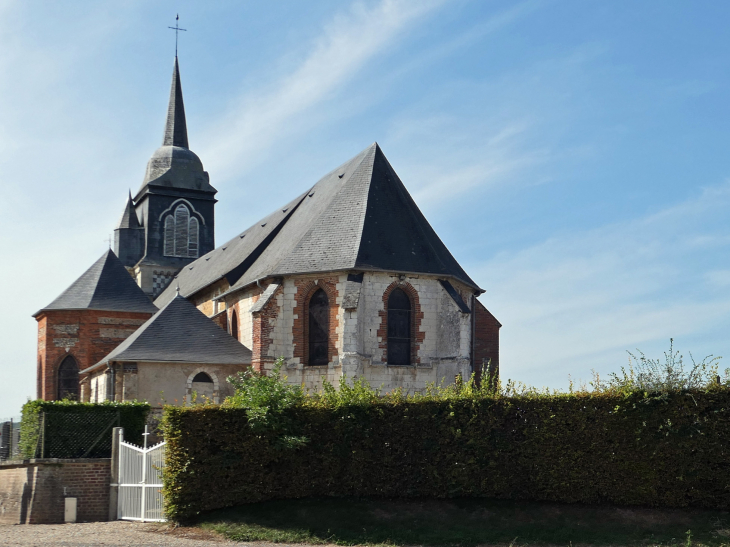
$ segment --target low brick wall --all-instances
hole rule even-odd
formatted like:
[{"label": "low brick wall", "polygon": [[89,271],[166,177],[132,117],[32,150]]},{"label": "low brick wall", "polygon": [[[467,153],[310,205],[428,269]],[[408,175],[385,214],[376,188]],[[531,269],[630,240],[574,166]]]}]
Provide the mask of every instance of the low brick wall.
[{"label": "low brick wall", "polygon": [[69,460],[45,459],[0,463],[0,524],[25,524],[62,523],[64,519],[64,497],[77,497],[77,522],[108,521],[110,482],[111,478],[110,459],[83,459]]}]

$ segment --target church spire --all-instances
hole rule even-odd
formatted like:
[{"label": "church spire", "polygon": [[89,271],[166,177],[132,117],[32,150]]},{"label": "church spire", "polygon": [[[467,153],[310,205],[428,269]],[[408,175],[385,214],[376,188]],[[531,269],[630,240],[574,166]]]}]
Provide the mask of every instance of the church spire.
[{"label": "church spire", "polygon": [[115,229],[136,229],[141,227],[136,214],[133,200],[130,191],[129,196],[122,214]]},{"label": "church spire", "polygon": [[177,55],[175,58],[167,118],[163,142],[163,146],[173,146],[185,148],[189,148],[187,133],[186,122],[180,78],[178,60]]}]

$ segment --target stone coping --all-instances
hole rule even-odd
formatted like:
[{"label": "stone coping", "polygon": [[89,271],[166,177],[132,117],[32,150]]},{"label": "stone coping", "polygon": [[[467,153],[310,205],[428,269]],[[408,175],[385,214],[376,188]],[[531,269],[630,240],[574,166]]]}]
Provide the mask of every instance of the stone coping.
[{"label": "stone coping", "polygon": [[111,458],[86,458],[70,459],[48,458],[43,459],[13,460],[9,460],[0,462],[0,469],[18,467],[28,467],[38,465],[59,465],[73,463],[94,463],[107,462],[111,463]]}]

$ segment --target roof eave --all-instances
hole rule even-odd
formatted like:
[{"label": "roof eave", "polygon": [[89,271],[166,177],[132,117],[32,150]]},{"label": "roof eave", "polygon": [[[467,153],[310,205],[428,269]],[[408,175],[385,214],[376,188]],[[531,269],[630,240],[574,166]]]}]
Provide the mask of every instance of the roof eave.
[{"label": "roof eave", "polygon": [[66,311],[98,311],[120,313],[130,313],[149,314],[153,314],[157,311],[145,311],[125,310],[106,308],[82,307],[84,308],[78,307],[80,308],[44,308],[38,311],[30,316],[36,318],[43,313],[59,311],[61,312]]},{"label": "roof eave", "polygon": [[239,361],[234,362],[218,361],[205,362],[198,360],[183,360],[145,359],[127,359],[119,357],[115,357],[100,362],[79,372],[79,374],[87,374],[108,365],[112,363],[128,362],[133,363],[149,363],[182,364],[220,365],[238,365],[242,366],[251,365],[251,360],[243,362]]},{"label": "roof eave", "polygon": [[[239,287],[235,287],[211,299],[214,301],[219,301],[230,295],[258,284],[266,280],[301,275],[308,275],[323,274],[335,272],[377,272],[390,273],[398,275],[425,276],[431,276],[441,279],[445,278],[452,279],[469,287],[477,293],[477,296],[485,293],[487,291],[452,274],[437,274],[433,273],[385,270],[374,268],[341,268],[341,269],[298,272],[283,274],[270,274],[256,279],[246,284]],[[193,295],[201,289],[192,293],[189,296]]]}]

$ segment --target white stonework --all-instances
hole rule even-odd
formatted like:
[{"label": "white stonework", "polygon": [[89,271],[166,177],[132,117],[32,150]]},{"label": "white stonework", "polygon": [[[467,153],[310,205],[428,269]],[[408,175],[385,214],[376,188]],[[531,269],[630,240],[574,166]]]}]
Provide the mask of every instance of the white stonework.
[{"label": "white stonework", "polygon": [[[471,314],[462,312],[440,283],[437,277],[424,275],[402,275],[379,272],[365,272],[357,308],[348,310],[341,308],[348,272],[327,275],[286,277],[266,308],[275,307],[274,319],[268,319],[271,326],[270,341],[264,360],[264,366],[268,371],[277,357],[284,357],[287,364],[285,371],[289,382],[313,390],[321,389],[323,378],[336,386],[343,375],[349,380],[363,377],[373,386],[387,392],[400,387],[411,393],[424,390],[429,383],[452,384],[458,374],[467,379],[471,373]],[[297,303],[297,282],[328,278],[337,277],[336,289],[337,293],[336,301],[329,304],[337,307],[337,324],[329,333],[336,338],[337,356],[326,366],[307,366],[294,356],[294,323],[297,318],[295,311]],[[383,347],[384,342],[378,335],[385,306],[382,295],[394,283],[408,284],[417,292],[422,316],[419,329],[424,335],[410,366],[394,366],[386,364]],[[232,309],[238,309],[239,340],[248,347],[253,347],[253,319],[250,310],[262,291],[254,287],[228,295],[225,303],[230,315]],[[472,290],[456,281],[450,281],[468,306],[472,306]],[[418,322],[414,312],[410,321]]]}]

